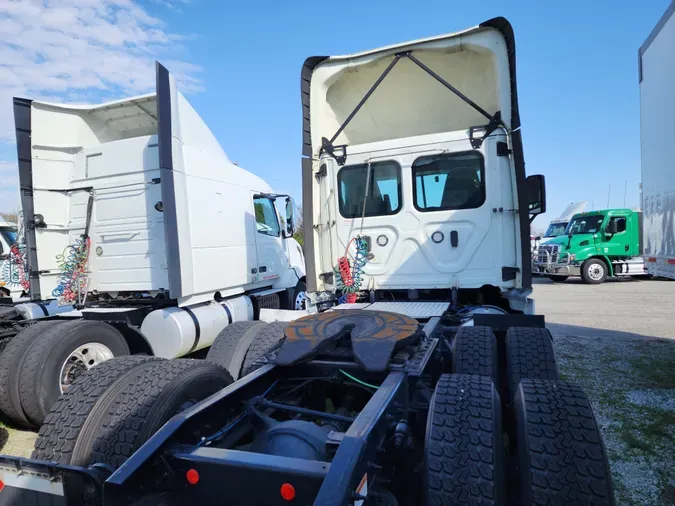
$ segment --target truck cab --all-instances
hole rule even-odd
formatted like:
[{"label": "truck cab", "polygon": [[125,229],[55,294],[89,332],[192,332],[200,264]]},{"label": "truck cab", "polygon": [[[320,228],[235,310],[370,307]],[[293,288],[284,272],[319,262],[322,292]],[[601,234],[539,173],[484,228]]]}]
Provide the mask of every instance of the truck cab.
[{"label": "truck cab", "polygon": [[554,281],[563,281],[572,276],[580,277],[586,282],[592,284],[603,283],[608,276],[636,276],[645,274],[642,252],[642,212],[626,209],[607,209],[574,215],[563,234],[540,245],[538,255],[534,265],[535,271],[547,275]]},{"label": "truck cab", "polygon": [[531,282],[530,217],[545,210],[542,176],[525,177],[515,86],[515,66],[507,51],[508,42],[497,27],[481,26],[464,33],[426,39],[352,55],[308,58],[303,69],[304,124],[303,201],[310,305],[322,310],[337,303],[446,300],[451,292],[455,305],[460,298],[475,304],[488,303],[510,311],[526,311]]}]

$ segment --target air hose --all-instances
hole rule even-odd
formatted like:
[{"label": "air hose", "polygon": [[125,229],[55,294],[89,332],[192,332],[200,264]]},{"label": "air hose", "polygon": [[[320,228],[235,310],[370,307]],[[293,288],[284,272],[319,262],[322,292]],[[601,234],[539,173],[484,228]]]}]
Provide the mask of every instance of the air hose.
[{"label": "air hose", "polygon": [[[335,273],[337,288],[342,292],[342,296],[337,300],[341,304],[346,303],[351,304],[355,303],[357,299],[357,295],[360,290],[363,279],[363,270],[368,260],[368,244],[365,237],[357,236],[348,243],[345,254],[346,255],[339,258]],[[353,241],[356,248],[356,253],[351,263],[347,256],[349,248]]]}]

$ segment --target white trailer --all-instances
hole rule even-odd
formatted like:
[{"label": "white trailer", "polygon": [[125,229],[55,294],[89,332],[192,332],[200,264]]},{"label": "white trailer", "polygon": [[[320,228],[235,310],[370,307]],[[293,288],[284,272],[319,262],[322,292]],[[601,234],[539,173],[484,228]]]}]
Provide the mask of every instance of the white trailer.
[{"label": "white trailer", "polygon": [[94,106],[72,106],[20,99],[14,99],[20,184],[31,302],[5,312],[5,324],[20,329],[21,321],[62,312],[12,336],[12,328],[3,334],[5,347],[0,359],[0,408],[7,416],[24,425],[40,425],[53,402],[83,371],[117,355],[142,354],[165,358],[179,357],[209,347],[224,328],[234,322],[258,319],[261,309],[294,309],[304,300],[305,278],[303,250],[292,237],[296,229],[295,203],[289,195],[276,195],[265,181],[232,163],[202,120],[175,86],[174,78],[158,63],[156,93]]},{"label": "white trailer", "polygon": [[673,166],[675,158],[675,63],[673,55],[675,51],[675,2],[674,0],[639,50],[638,59],[640,98],[642,187],[642,205],[644,220],[644,244],[645,264],[649,274],[675,279],[675,182]]}]

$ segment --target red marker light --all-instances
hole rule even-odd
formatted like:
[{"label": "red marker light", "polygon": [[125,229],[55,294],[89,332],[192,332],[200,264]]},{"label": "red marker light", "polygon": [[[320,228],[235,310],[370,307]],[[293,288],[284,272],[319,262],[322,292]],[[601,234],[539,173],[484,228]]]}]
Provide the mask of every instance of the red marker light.
[{"label": "red marker light", "polygon": [[283,499],[287,500],[285,501],[290,501],[294,499],[296,495],[296,492],[294,486],[289,483],[285,483],[281,486],[280,491],[280,493]]},{"label": "red marker light", "polygon": [[5,485],[3,481],[1,479],[0,481],[0,493],[3,490]]},{"label": "red marker light", "polygon": [[186,473],[186,478],[189,484],[194,485],[196,485],[199,481],[200,477],[198,471],[194,469],[189,469]]}]

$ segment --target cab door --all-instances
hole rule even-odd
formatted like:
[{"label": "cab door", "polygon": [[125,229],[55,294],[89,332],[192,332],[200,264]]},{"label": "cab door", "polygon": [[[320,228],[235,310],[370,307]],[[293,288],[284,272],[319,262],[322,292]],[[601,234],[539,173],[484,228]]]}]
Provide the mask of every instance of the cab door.
[{"label": "cab door", "polygon": [[275,205],[274,200],[262,194],[253,193],[253,205],[255,218],[257,265],[255,274],[258,282],[271,281],[279,278],[283,268],[282,262],[286,257],[282,241],[281,224]]},{"label": "cab door", "polygon": [[[615,213],[606,222],[603,230],[604,238],[603,253],[609,256],[618,257],[631,255],[631,235],[628,229],[628,224],[629,218],[628,214],[622,213]],[[610,234],[606,231],[612,222],[616,222],[617,230],[616,234]]]}]

